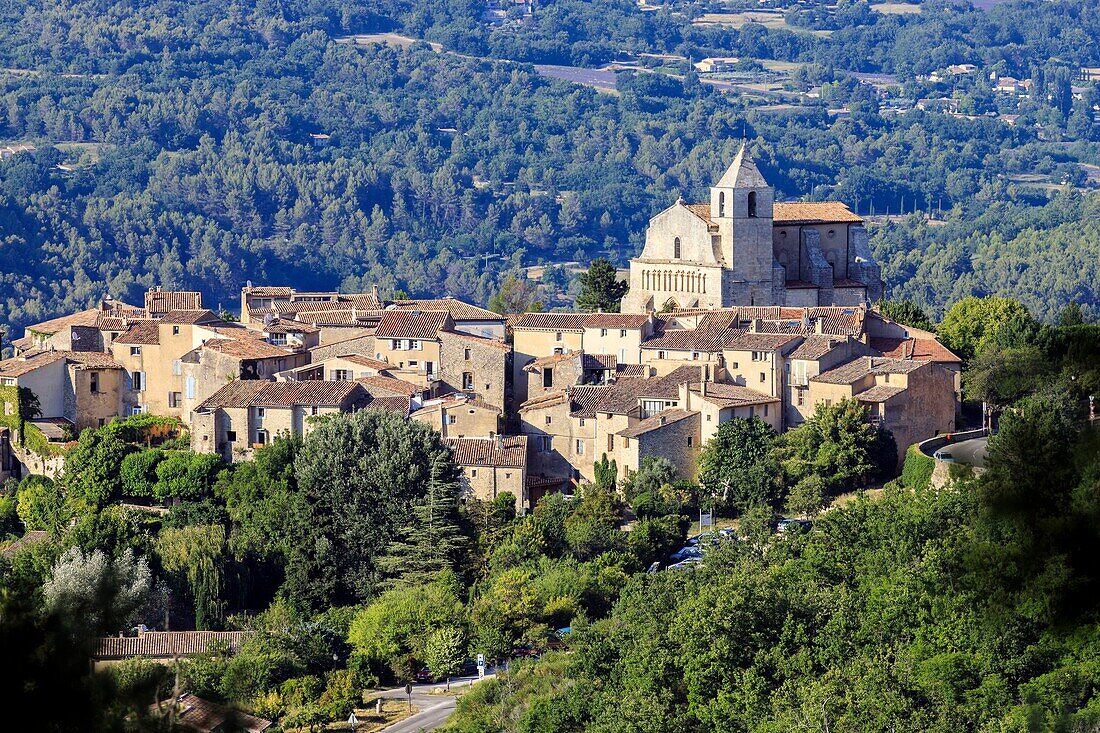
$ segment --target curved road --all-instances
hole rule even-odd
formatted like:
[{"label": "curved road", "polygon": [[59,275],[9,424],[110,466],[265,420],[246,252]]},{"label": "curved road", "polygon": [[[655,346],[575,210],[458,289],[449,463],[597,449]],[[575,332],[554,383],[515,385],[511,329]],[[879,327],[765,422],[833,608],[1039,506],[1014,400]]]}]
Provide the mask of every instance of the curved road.
[{"label": "curved road", "polygon": [[939,449],[950,453],[955,462],[979,468],[984,468],[987,455],[988,438],[983,437],[950,444]]},{"label": "curved road", "polygon": [[[378,732],[380,733],[417,733],[436,730],[445,724],[456,708],[456,697],[440,692],[446,688],[446,682],[426,685],[414,685],[412,689],[412,703],[419,712]],[[409,700],[404,687],[382,690],[380,697],[390,699]],[[479,681],[478,676],[451,678],[451,688],[470,685]],[[493,674],[487,674],[485,678],[491,678]]]}]

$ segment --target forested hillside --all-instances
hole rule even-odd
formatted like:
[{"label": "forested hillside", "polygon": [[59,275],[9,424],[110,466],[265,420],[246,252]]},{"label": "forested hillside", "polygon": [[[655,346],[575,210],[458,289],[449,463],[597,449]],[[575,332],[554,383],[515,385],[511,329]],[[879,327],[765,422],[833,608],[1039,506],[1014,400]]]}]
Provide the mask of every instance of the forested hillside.
[{"label": "forested hillside", "polygon": [[[522,264],[609,256],[621,264],[638,250],[647,219],[679,196],[701,197],[746,135],[765,174],[783,197],[839,198],[862,211],[947,211],[948,227],[894,224],[874,239],[892,288],[937,313],[952,299],[971,292],[1016,295],[1037,314],[1048,318],[1072,298],[1096,304],[1091,285],[1100,241],[1094,228],[1071,223],[1097,206],[1068,196],[1049,206],[1044,191],[1016,186],[1006,176],[1076,170],[1075,161],[1100,162],[1090,129],[1072,146],[1045,142],[1031,129],[915,111],[889,119],[862,102],[867,90],[828,66],[816,67],[824,79],[834,79],[829,105],[850,104],[853,114],[837,119],[822,107],[764,112],[695,78],[624,72],[615,96],[541,77],[529,66],[413,49],[335,43],[343,34],[398,28],[477,53],[527,58],[497,47],[492,32],[472,21],[478,3],[146,2],[77,1],[9,4],[0,10],[0,141],[35,144],[39,151],[0,161],[0,319],[18,336],[24,324],[90,304],[107,290],[130,301],[149,285],[202,289],[210,306],[233,304],[245,279],[318,287],[402,289],[412,295],[450,294],[485,303],[507,272]],[[576,51],[592,39],[539,26],[555,22],[623,50],[702,49],[710,42],[773,58],[792,34],[749,24],[738,34],[686,42],[701,30],[664,11],[639,15],[627,2],[551,3],[524,32],[530,49],[544,32]],[[1012,29],[1020,58],[1065,49],[1064,34],[1032,38],[1028,23]],[[1007,21],[994,13],[983,41],[968,30],[959,42],[976,44],[974,54],[1000,40]],[[1068,13],[1084,49],[1096,49],[1089,20]],[[961,28],[970,11],[942,10]],[[895,18],[855,29],[916,23]],[[820,39],[805,53],[814,58],[830,45]],[[1015,14],[1049,11],[1014,2]],[[586,25],[599,10],[607,25]],[[1014,252],[1010,265],[997,259],[1002,251]],[[310,134],[331,136],[319,145]]]}]

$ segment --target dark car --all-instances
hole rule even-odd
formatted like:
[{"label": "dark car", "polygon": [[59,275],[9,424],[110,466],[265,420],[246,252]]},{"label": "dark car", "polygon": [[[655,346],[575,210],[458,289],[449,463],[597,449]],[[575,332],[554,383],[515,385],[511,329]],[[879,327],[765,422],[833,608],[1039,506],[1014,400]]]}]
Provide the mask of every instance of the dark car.
[{"label": "dark car", "polygon": [[698,559],[702,557],[702,551],[699,547],[690,545],[682,548],[670,556],[670,560],[675,564],[688,559]]},{"label": "dark car", "polygon": [[790,532],[797,533],[809,531],[812,527],[812,523],[810,520],[798,519],[780,519],[777,525],[777,531],[781,533],[786,533]]},{"label": "dark car", "polygon": [[435,676],[433,675],[428,667],[424,667],[415,673],[414,680],[419,683],[431,683],[435,681]]}]

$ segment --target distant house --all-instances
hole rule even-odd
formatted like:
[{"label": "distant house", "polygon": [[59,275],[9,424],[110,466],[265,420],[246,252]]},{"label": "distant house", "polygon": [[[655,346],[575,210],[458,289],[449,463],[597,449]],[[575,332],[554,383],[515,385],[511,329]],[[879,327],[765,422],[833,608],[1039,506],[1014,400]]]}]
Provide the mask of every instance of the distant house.
[{"label": "distant house", "polygon": [[209,652],[221,647],[231,651],[238,650],[245,639],[254,632],[236,631],[221,632],[215,631],[144,631],[135,636],[103,637],[97,639],[91,657],[96,665],[136,658],[156,660],[169,660]]},{"label": "distant house", "polygon": [[534,502],[527,492],[527,436],[497,436],[493,438],[450,438],[445,441],[452,449],[455,464],[462,470],[462,494],[464,498],[474,498],[486,501],[492,501],[505,491],[515,495],[517,512],[531,508]]},{"label": "distant house", "polygon": [[149,707],[150,714],[159,717],[168,717],[174,714],[176,722],[179,728],[197,733],[262,733],[272,727],[272,722],[198,697],[189,693],[184,693],[174,701],[156,703]]},{"label": "distant house", "polygon": [[717,73],[733,71],[740,59],[736,57],[708,57],[694,64],[695,69],[700,73]]}]

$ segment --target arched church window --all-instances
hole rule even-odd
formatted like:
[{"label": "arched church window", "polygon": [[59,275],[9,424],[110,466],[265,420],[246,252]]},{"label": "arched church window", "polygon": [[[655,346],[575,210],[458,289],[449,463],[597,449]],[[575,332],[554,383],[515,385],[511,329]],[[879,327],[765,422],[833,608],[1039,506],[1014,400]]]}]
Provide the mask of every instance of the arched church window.
[{"label": "arched church window", "polygon": [[674,240],[674,259],[681,259],[681,240],[678,236]]},{"label": "arched church window", "polygon": [[748,193],[747,206],[747,217],[757,217],[757,209],[756,192],[753,191]]},{"label": "arched church window", "polygon": [[719,206],[718,217],[725,217],[725,192],[719,192],[719,198],[718,200]]}]

